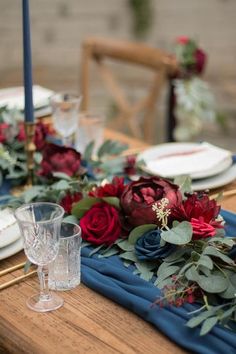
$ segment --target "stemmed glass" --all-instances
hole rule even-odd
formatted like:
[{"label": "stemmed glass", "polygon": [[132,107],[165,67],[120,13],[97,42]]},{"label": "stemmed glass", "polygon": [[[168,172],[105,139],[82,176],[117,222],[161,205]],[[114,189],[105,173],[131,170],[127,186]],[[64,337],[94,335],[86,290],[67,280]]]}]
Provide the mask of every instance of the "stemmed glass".
[{"label": "stemmed glass", "polygon": [[76,131],[78,127],[78,121],[79,117],[78,115],[80,103],[82,97],[74,94],[68,93],[58,93],[54,95],[50,99],[52,110],[52,114],[53,124],[56,131],[61,135],[62,139],[63,145],[71,145],[71,137]]},{"label": "stemmed glass", "polygon": [[55,259],[59,250],[60,230],[62,220],[64,213],[64,209],[57,204],[44,202],[39,202],[24,205],[15,210],[15,216],[24,239],[24,250],[27,257],[31,262],[38,265],[38,275],[40,283],[40,293],[29,298],[26,303],[29,308],[38,312],[45,312],[57,309],[63,305],[63,299],[56,294],[52,294],[49,290],[48,283],[48,264]]}]

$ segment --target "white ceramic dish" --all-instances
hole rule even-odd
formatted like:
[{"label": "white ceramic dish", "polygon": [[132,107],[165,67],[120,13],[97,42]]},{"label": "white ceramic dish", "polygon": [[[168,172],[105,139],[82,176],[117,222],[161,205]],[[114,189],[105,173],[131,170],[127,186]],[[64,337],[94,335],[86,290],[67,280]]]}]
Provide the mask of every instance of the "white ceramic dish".
[{"label": "white ceramic dish", "polygon": [[7,258],[17,253],[23,249],[23,240],[21,237],[14,242],[7,246],[0,249],[0,260]]},{"label": "white ceramic dish", "polygon": [[193,179],[207,178],[221,173],[229,168],[232,163],[232,154],[228,151],[217,147],[207,143],[168,143],[155,146],[148,149],[139,155],[138,159],[143,160],[147,165],[143,168],[146,172],[168,178],[173,178],[180,175],[189,175]]},{"label": "white ceramic dish", "polygon": [[193,181],[192,186],[193,190],[196,191],[208,189],[212,189],[224,186],[232,182],[236,179],[236,164],[234,164],[225,171],[215,176],[207,178],[201,180],[197,180]]},{"label": "white ceramic dish", "polygon": [[11,210],[9,209],[5,209],[0,211],[0,250],[4,247],[8,246],[9,245],[14,242],[21,237],[21,234],[15,218]]}]

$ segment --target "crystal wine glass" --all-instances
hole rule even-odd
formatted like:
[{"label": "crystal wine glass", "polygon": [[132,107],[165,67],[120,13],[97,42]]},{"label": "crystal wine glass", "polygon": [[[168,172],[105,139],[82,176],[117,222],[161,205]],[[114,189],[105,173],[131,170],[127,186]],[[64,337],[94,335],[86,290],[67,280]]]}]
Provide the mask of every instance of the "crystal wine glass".
[{"label": "crystal wine glass", "polygon": [[48,264],[55,259],[59,250],[60,230],[62,220],[64,213],[64,209],[57,204],[44,202],[39,202],[24,205],[15,210],[15,216],[24,239],[24,250],[27,257],[31,262],[38,265],[38,275],[40,283],[40,293],[31,297],[27,300],[27,306],[31,309],[38,312],[45,312],[57,309],[63,305],[63,299],[56,294],[52,294],[49,290],[48,283]]},{"label": "crystal wine glass", "polygon": [[74,94],[66,93],[57,93],[51,97],[52,117],[55,130],[59,133],[62,138],[63,145],[71,145],[71,137],[76,131],[78,127],[78,123],[79,115],[78,117],[80,103],[81,101],[81,97]]}]

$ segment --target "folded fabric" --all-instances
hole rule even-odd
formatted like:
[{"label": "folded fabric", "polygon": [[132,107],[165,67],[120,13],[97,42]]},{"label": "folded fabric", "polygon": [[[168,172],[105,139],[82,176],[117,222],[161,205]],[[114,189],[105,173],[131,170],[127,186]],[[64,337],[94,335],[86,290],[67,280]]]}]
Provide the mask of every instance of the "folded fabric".
[{"label": "folded fabric", "polygon": [[[195,353],[209,354],[228,353],[236,353],[236,334],[220,326],[215,326],[211,332],[203,337],[199,336],[200,328],[191,329],[186,326],[186,323],[190,317],[188,313],[196,309],[197,305],[187,304],[180,308],[172,307],[160,308],[157,306],[152,306],[154,302],[160,294],[160,290],[154,286],[151,282],[147,282],[132,273],[132,269],[124,267],[121,260],[117,255],[109,258],[100,258],[96,255],[89,257],[90,250],[87,246],[82,249],[82,282],[89,287],[109,298],[137,314],[145,320],[153,324],[162,332],[178,344],[186,349]],[[226,221],[226,231],[228,236],[236,234],[236,215],[227,211],[222,211],[222,215]]]}]

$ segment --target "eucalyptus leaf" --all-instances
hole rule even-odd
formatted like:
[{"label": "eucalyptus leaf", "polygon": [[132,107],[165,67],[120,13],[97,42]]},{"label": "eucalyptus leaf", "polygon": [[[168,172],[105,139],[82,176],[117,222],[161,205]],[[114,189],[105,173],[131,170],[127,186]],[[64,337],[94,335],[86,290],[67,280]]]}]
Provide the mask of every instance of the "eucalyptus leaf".
[{"label": "eucalyptus leaf", "polygon": [[197,263],[200,265],[201,265],[211,270],[213,269],[213,263],[212,259],[208,256],[203,254],[202,253]]},{"label": "eucalyptus leaf", "polygon": [[228,276],[228,285],[225,291],[219,294],[220,296],[221,297],[225,299],[233,299],[235,298],[236,290],[236,273],[232,271],[225,269],[224,270],[225,272]]},{"label": "eucalyptus leaf", "polygon": [[53,189],[60,191],[61,190],[66,190],[70,188],[70,186],[67,180],[63,180],[63,179],[57,182],[52,185]]},{"label": "eucalyptus leaf", "polygon": [[151,230],[153,230],[157,228],[157,225],[153,224],[146,224],[135,227],[132,231],[131,231],[129,235],[128,240],[130,244],[135,244],[138,238],[140,238],[142,235]]},{"label": "eucalyptus leaf", "polygon": [[25,203],[28,203],[34,200],[42,191],[44,187],[42,186],[33,186],[33,187],[27,190],[23,193],[23,196]]},{"label": "eucalyptus leaf", "polygon": [[192,192],[192,186],[191,188],[192,181],[190,176],[188,175],[183,175],[175,177],[174,182],[176,184],[179,186],[181,193],[184,199],[185,196],[185,193],[188,193]]},{"label": "eucalyptus leaf", "polygon": [[71,180],[71,177],[65,173],[61,172],[53,172],[53,176],[59,179]]},{"label": "eucalyptus leaf", "polygon": [[188,249],[184,248],[177,248],[176,250],[172,252],[169,256],[164,259],[164,261],[169,263],[169,262],[171,263],[180,259],[182,259],[182,258],[188,251]]},{"label": "eucalyptus leaf", "polygon": [[229,237],[220,237],[214,236],[214,238],[210,239],[208,242],[209,244],[214,243],[216,243],[224,245],[231,247],[235,244],[235,240]]},{"label": "eucalyptus leaf", "polygon": [[177,225],[170,229],[166,231],[163,230],[161,234],[161,237],[167,242],[173,244],[180,245],[184,245],[191,241],[192,237],[192,227],[190,222],[184,221],[182,222],[177,224]]},{"label": "eucalyptus leaf", "polygon": [[84,152],[83,155],[83,159],[86,160],[91,160],[93,151],[94,149],[95,142],[93,141],[91,141],[86,147]]},{"label": "eucalyptus leaf", "polygon": [[134,252],[126,251],[128,252],[125,252],[121,254],[120,253],[120,258],[131,261],[135,263],[138,263],[139,262],[137,257]]},{"label": "eucalyptus leaf", "polygon": [[100,254],[99,253],[98,258],[107,258],[115,255],[119,253],[119,249],[114,247],[109,249],[108,249],[102,252],[102,254]]},{"label": "eucalyptus leaf", "polygon": [[202,312],[198,315],[191,318],[186,324],[188,327],[193,328],[199,325],[208,318],[212,316],[215,312],[215,309],[213,308],[209,309],[211,310],[207,310],[203,312]]},{"label": "eucalyptus leaf", "polygon": [[233,260],[229,257],[215,248],[211,246],[207,246],[204,250],[203,253],[205,255],[209,255],[214,256],[221,259],[224,262],[230,265],[234,265],[235,264]]},{"label": "eucalyptus leaf", "polygon": [[158,283],[171,276],[175,274],[179,271],[180,267],[178,266],[169,266],[158,275]]},{"label": "eucalyptus leaf", "polygon": [[115,197],[102,197],[102,200],[111,205],[117,208],[118,209],[120,209],[120,203],[119,198]]},{"label": "eucalyptus leaf", "polygon": [[27,260],[24,266],[24,273],[27,273],[29,270],[32,264],[29,260]]},{"label": "eucalyptus leaf", "polygon": [[200,336],[206,335],[206,334],[210,332],[212,328],[216,325],[218,321],[218,317],[216,316],[208,318],[203,322],[200,332]]},{"label": "eucalyptus leaf", "polygon": [[85,213],[87,211],[95,204],[101,201],[101,199],[99,198],[86,197],[88,198],[84,198],[77,203],[72,207],[72,215],[74,215],[78,218],[80,219]]},{"label": "eucalyptus leaf", "polygon": [[117,242],[118,247],[119,247],[124,251],[134,251],[134,245],[129,243],[128,240],[119,240],[121,241]]},{"label": "eucalyptus leaf", "polygon": [[92,250],[89,254],[89,258],[90,257],[94,254],[98,253],[99,251],[100,250],[105,246],[102,244]]},{"label": "eucalyptus leaf", "polygon": [[140,277],[145,280],[148,281],[150,281],[152,278],[154,273],[152,272],[154,271],[148,270],[146,266],[139,262],[135,263],[135,265],[139,271],[140,273]]},{"label": "eucalyptus leaf", "polygon": [[78,224],[78,220],[76,216],[72,215],[68,215],[63,218],[63,222],[73,223]]},{"label": "eucalyptus leaf", "polygon": [[221,274],[223,273],[211,273],[209,276],[201,275],[197,272],[196,268],[193,264],[185,273],[186,278],[191,281],[195,281],[202,289],[209,293],[213,293],[216,294],[221,293],[226,290],[227,287],[229,283],[227,278],[226,278]]},{"label": "eucalyptus leaf", "polygon": [[171,277],[169,277],[165,279],[161,281],[159,281],[161,280],[157,278],[154,283],[154,285],[160,289],[162,289],[167,285],[171,285],[173,282]]}]

